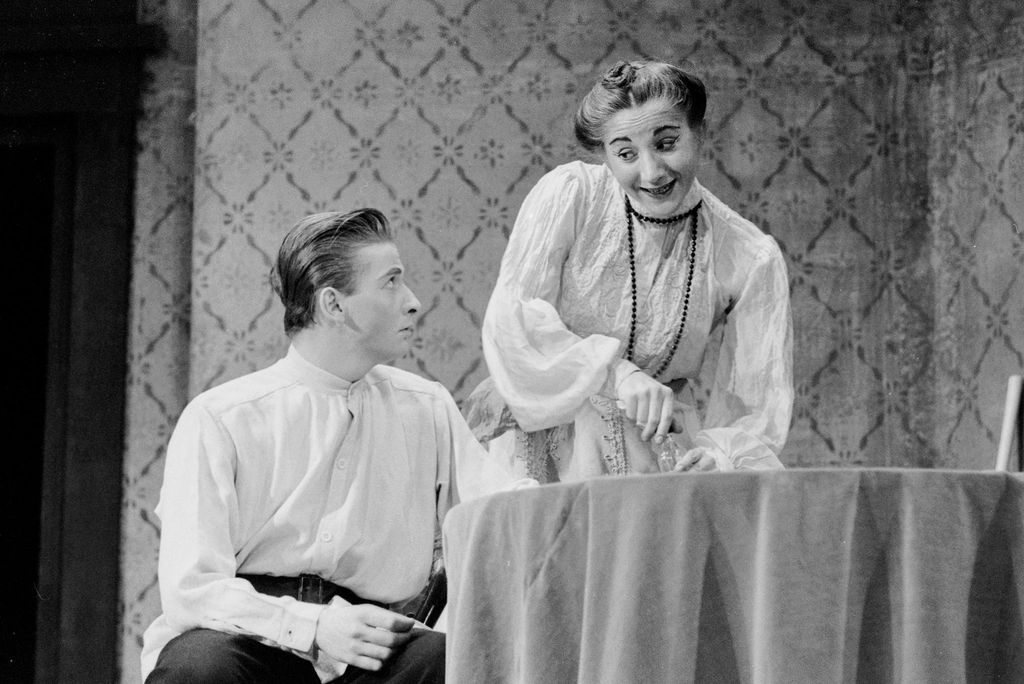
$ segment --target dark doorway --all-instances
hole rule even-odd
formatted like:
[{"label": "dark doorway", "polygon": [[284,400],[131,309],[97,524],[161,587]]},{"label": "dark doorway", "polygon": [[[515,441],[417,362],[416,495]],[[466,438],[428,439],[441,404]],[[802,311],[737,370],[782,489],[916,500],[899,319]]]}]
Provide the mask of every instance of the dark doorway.
[{"label": "dark doorway", "polygon": [[4,421],[8,457],[5,477],[0,480],[0,545],[9,551],[5,565],[16,590],[9,593],[0,627],[3,661],[0,679],[7,681],[32,681],[34,669],[36,619],[39,591],[40,507],[44,449],[51,257],[56,151],[52,142],[8,140],[0,149],[0,212],[2,216],[9,289],[5,304],[0,309],[0,328],[3,332],[3,357],[7,362],[3,373]]},{"label": "dark doorway", "polygon": [[69,312],[71,201],[74,178],[69,120],[43,115],[30,118],[0,117],[0,227],[3,231],[8,288],[6,300],[0,308],[5,366],[3,371],[4,421],[8,457],[0,487],[0,542],[9,552],[5,560],[7,576],[15,580],[0,617],[0,681],[33,681],[33,673],[38,677],[36,654],[40,635],[53,635],[60,625],[60,562],[63,466],[66,432],[67,348]]},{"label": "dark doorway", "polygon": [[0,225],[4,240],[0,258],[9,277],[0,308],[4,342],[5,461],[0,480],[0,532],[7,589],[0,613],[0,682],[113,682],[119,680],[119,557],[128,295],[131,253],[134,134],[142,56],[159,48],[157,34],[137,24],[134,0],[110,0],[75,4],[47,1],[39,3],[5,3],[0,11]]}]

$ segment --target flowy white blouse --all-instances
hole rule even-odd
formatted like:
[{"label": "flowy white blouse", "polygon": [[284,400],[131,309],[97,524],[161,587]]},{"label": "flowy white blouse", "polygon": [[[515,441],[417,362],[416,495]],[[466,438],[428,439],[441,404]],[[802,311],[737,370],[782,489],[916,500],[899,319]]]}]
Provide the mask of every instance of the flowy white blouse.
[{"label": "flowy white blouse", "polygon": [[[552,169],[531,189],[519,212],[484,319],[483,350],[490,376],[467,402],[467,415],[476,435],[519,470],[541,481],[574,480],[609,473],[658,472],[658,455],[617,405],[616,387],[637,368],[653,375],[671,353],[667,367],[656,379],[676,390],[678,431],[671,434],[682,454],[698,449],[713,456],[719,470],[778,468],[792,410],[792,328],[786,267],[778,243],[694,181],[682,209],[700,204],[695,237],[688,219],[675,239],[665,228],[634,220],[636,291],[636,334],[632,362],[624,358],[633,307],[624,192],[606,166],[574,162]],[[710,392],[704,411],[698,412],[690,381],[699,376],[709,340],[720,326],[722,333]],[[689,278],[690,241],[696,239],[694,274]],[[670,352],[685,312],[685,322],[676,351]],[[666,259],[661,256],[665,239],[675,241]]]}]

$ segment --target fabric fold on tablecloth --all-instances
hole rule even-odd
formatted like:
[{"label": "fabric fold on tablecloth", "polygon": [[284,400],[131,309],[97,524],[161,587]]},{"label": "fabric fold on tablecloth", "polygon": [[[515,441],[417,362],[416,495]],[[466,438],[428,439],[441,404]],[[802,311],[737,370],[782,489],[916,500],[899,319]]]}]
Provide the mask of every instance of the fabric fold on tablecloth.
[{"label": "fabric fold on tablecloth", "polygon": [[455,682],[822,682],[923,682],[1024,681],[1021,617],[1024,613],[1024,479],[1003,473],[896,469],[799,469],[782,471],[611,477],[504,493],[455,507],[444,526],[449,579],[448,679]]}]

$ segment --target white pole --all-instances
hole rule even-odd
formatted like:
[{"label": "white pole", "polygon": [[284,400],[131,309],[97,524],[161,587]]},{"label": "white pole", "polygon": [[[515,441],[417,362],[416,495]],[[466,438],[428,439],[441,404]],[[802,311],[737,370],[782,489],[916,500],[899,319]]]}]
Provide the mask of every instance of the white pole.
[{"label": "white pole", "polygon": [[1007,392],[1000,438],[996,460],[996,471],[1007,471],[1009,464],[1009,454],[1014,438],[1014,429],[1019,416],[1019,410],[1024,378],[1020,375],[1011,375],[1008,380]]}]

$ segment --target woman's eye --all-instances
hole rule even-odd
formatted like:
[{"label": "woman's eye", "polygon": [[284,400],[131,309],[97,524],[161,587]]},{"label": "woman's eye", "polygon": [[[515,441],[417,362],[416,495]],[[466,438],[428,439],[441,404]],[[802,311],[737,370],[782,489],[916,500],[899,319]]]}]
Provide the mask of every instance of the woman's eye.
[{"label": "woman's eye", "polygon": [[631,160],[635,157],[635,153],[631,150],[620,150],[617,154],[618,157],[622,159],[627,161]]}]

